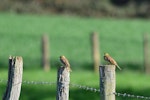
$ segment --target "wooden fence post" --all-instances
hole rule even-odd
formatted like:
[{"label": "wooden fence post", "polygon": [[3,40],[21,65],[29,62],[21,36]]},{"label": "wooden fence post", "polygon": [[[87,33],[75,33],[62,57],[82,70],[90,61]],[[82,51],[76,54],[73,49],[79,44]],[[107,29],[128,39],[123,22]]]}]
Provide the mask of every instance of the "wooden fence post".
[{"label": "wooden fence post", "polygon": [[144,51],[143,49],[144,53],[144,70],[146,74],[150,74],[150,56],[149,49],[150,51],[149,47],[150,43],[149,45],[149,35],[148,34],[144,34],[143,39],[143,47]]},{"label": "wooden fence post", "polygon": [[99,67],[100,75],[100,94],[101,100],[115,100],[115,96],[114,92],[115,94],[116,82],[115,67],[115,65],[103,65]]},{"label": "wooden fence post", "polygon": [[57,80],[57,95],[56,100],[69,100],[69,91],[70,77],[70,73],[66,67],[61,67],[58,69]]},{"label": "wooden fence post", "polygon": [[6,91],[3,97],[3,100],[19,100],[20,93],[21,89],[22,80],[23,70],[23,61],[22,57],[11,57],[10,55],[9,60],[9,66],[8,79]]},{"label": "wooden fence post", "polygon": [[98,73],[100,62],[100,57],[99,44],[98,33],[94,32],[93,32],[91,36],[92,46],[92,54],[93,58],[94,68],[95,73]]},{"label": "wooden fence post", "polygon": [[50,70],[50,66],[49,53],[49,40],[47,35],[45,33],[42,37],[42,66],[45,71],[49,71]]}]

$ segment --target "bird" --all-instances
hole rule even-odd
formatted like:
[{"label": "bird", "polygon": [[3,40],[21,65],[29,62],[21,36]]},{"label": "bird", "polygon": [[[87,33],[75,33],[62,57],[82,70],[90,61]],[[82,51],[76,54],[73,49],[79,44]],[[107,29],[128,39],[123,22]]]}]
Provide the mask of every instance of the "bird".
[{"label": "bird", "polygon": [[73,72],[72,71],[70,67],[70,64],[66,57],[62,55],[61,57],[60,55],[60,60],[64,67],[66,67],[69,72]]},{"label": "bird", "polygon": [[104,53],[104,60],[110,63],[111,64],[116,66],[116,68],[117,66],[119,70],[120,69],[121,71],[121,69],[117,63],[108,53]]}]

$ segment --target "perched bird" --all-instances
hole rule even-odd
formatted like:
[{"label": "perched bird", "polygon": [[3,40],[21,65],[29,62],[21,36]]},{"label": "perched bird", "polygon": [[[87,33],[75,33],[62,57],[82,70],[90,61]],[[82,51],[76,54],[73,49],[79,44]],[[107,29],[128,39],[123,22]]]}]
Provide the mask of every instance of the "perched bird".
[{"label": "perched bird", "polygon": [[107,53],[105,53],[104,56],[104,60],[108,62],[113,65],[115,65],[117,67],[121,70],[121,69],[118,65],[116,61]]},{"label": "perched bird", "polygon": [[64,66],[65,67],[69,70],[68,71],[72,72],[72,70],[71,70],[69,62],[65,56],[60,56],[60,60],[61,62]]}]

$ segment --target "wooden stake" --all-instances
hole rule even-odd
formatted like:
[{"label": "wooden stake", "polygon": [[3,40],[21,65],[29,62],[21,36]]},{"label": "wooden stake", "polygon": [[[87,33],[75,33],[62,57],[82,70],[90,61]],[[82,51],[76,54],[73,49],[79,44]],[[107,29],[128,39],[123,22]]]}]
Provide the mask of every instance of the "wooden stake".
[{"label": "wooden stake", "polygon": [[43,35],[42,40],[42,66],[45,71],[49,71],[50,70],[50,66],[49,53],[49,40],[47,35]]},{"label": "wooden stake", "polygon": [[116,82],[115,67],[115,65],[103,65],[99,67],[100,75],[100,94],[101,100],[115,100],[115,96],[114,92],[115,94]]},{"label": "wooden stake", "polygon": [[94,68],[94,72],[97,73],[98,73],[98,71],[100,63],[100,56],[99,47],[99,43],[98,34],[95,32],[93,32],[91,36],[92,36],[92,52],[93,58]]},{"label": "wooden stake", "polygon": [[6,91],[3,97],[3,100],[19,100],[20,93],[21,89],[22,80],[23,70],[23,61],[22,57],[11,57],[10,55],[9,60],[9,66],[8,79]]},{"label": "wooden stake", "polygon": [[149,39],[148,34],[144,34],[143,39],[143,47],[144,51],[143,49],[144,53],[144,70],[146,74],[150,74],[150,58],[149,49],[150,51],[149,47],[150,43],[149,45]]},{"label": "wooden stake", "polygon": [[70,78],[70,74],[69,70],[65,67],[61,67],[58,69],[57,80],[57,95],[56,100],[69,100],[69,90]]}]

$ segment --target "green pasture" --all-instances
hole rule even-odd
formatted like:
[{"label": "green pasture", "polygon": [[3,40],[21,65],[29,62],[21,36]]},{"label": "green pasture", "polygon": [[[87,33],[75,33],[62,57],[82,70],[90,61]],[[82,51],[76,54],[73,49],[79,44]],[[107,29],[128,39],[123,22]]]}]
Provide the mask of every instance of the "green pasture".
[{"label": "green pasture", "polygon": [[[150,85],[149,82],[149,76],[138,72],[134,72],[128,71],[129,72],[123,71],[125,72],[118,72],[116,76],[116,92],[123,93],[127,93],[136,95],[149,96]],[[20,100],[55,100],[56,96],[56,84],[51,85],[47,84],[31,84],[23,83],[22,86],[21,95]],[[86,86],[94,88],[99,89],[99,75],[92,73],[94,72],[88,71],[74,71],[76,72],[72,72],[70,76],[71,78],[71,83],[83,86]],[[46,73],[40,70],[33,70],[31,71],[27,70],[29,71],[24,71],[23,80],[24,81],[28,81],[33,82],[31,81],[38,82],[56,82],[56,74],[57,74],[55,70],[53,70],[50,72]],[[85,100],[83,99],[90,100],[99,100],[100,97],[98,92],[89,91],[81,89],[78,87],[74,87],[70,86],[70,100]],[[4,82],[0,82],[0,96],[2,96],[5,91],[6,85],[6,83]],[[0,71],[0,79],[7,79],[7,71]],[[125,97],[120,97],[116,96],[117,99],[115,100],[138,100],[136,99]]]},{"label": "green pasture", "polygon": [[[77,17],[62,15],[31,15],[24,14],[20,15],[12,13],[0,13],[0,79],[8,80],[7,79],[8,59],[9,55],[15,55],[22,56],[24,60],[24,69],[23,80],[32,81],[45,81],[56,82],[56,69],[60,66],[59,57],[61,55],[65,55],[69,60],[73,71],[71,74],[71,82],[76,84],[89,86],[95,88],[99,88],[99,75],[92,73],[92,63],[90,33],[94,31],[99,32],[100,46],[100,57],[103,58],[103,53],[107,52],[116,59],[118,63],[122,69],[122,71],[117,70],[117,87],[116,91],[118,92],[138,95],[149,96],[150,85],[149,82],[149,76],[142,73],[140,69],[143,69],[143,33],[150,33],[150,20],[138,19],[123,19],[101,18],[93,18]],[[56,85],[44,85],[22,84],[22,91],[21,95],[20,100],[55,100],[56,92]],[[46,73],[42,70],[41,65],[41,36],[46,33],[48,35],[50,42],[50,55],[51,71]],[[86,91],[75,87],[70,87],[70,100],[99,100],[99,93],[95,93],[90,91]],[[0,81],[0,96],[2,96],[4,92],[6,87],[6,83]],[[131,98],[121,97],[117,97],[117,100],[135,100]],[[102,64],[106,64],[105,63],[102,58],[101,60]]]},{"label": "green pasture", "polygon": [[[50,56],[52,68],[55,68],[59,63],[57,58],[61,55],[65,55],[69,59],[73,69],[82,69],[80,68],[88,69],[92,69],[91,67],[92,63],[91,48],[90,33],[94,31],[99,32],[101,58],[103,57],[103,53],[106,52],[110,53],[118,62],[120,66],[124,69],[130,68],[135,70],[143,68],[143,33],[150,32],[150,21],[142,19],[116,19],[106,18],[108,19],[103,18],[97,19],[99,18],[86,18],[67,16],[57,15],[27,15],[23,14],[21,15],[6,13],[0,13],[0,51],[1,49],[0,56],[0,63],[2,67],[7,66],[7,60],[9,55],[18,55],[23,56],[24,60],[24,67],[27,68],[39,67],[41,63],[41,38],[42,34],[47,33],[50,40]],[[102,63],[104,63],[102,59]]]}]

